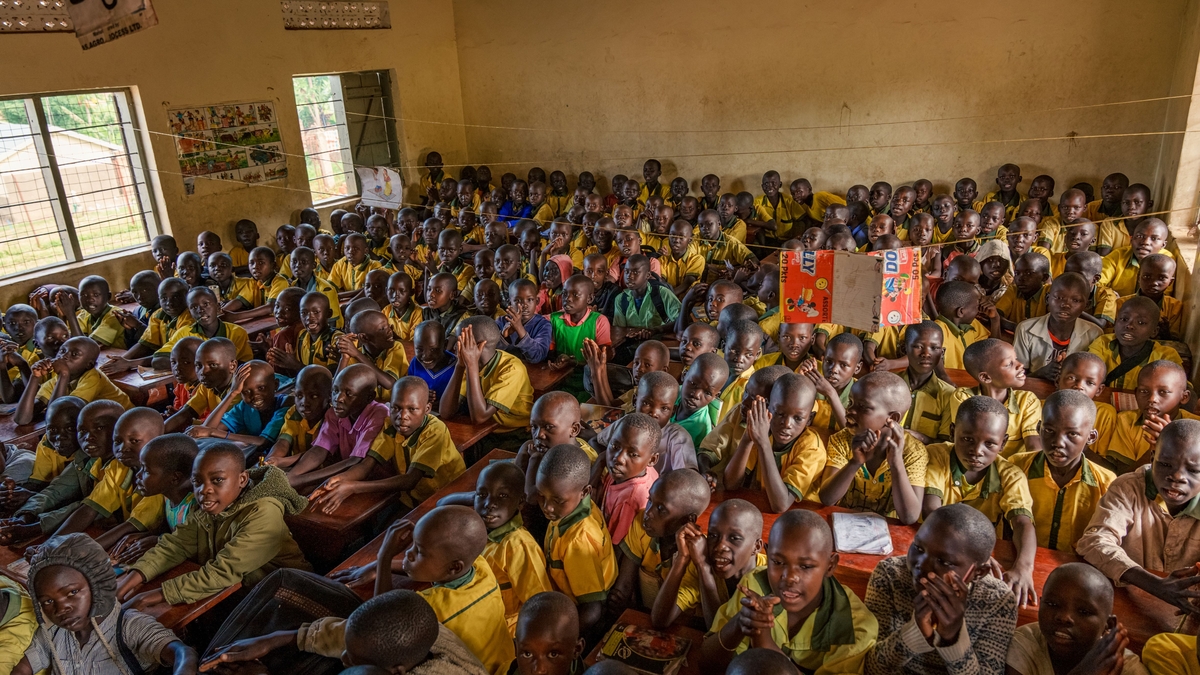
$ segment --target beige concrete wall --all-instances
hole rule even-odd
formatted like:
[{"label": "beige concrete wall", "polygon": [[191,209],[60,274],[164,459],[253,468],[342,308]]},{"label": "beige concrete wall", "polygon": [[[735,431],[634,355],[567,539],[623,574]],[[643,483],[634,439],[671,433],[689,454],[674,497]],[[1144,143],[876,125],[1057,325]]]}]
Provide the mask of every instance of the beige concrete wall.
[{"label": "beige concrete wall", "polygon": [[[311,205],[291,81],[292,75],[371,70],[391,70],[397,118],[462,123],[461,92],[451,4],[437,0],[391,0],[391,30],[335,31],[284,31],[279,3],[269,0],[156,0],[159,26],[83,53],[71,34],[4,35],[0,42],[0,63],[6,64],[0,82],[0,95],[111,87],[136,87],[144,112],[153,158],[161,172],[179,172],[174,146],[168,130],[166,109],[185,105],[268,99],[276,101],[283,144],[290,157],[287,183],[253,186],[197,180],[195,195],[185,195],[180,175],[160,174],[160,215],[168,232],[175,235],[182,247],[194,248],[197,232],[212,228],[230,243],[234,221],[247,217],[259,223],[264,243],[272,239],[275,226],[293,220],[298,209]],[[466,157],[465,137],[460,126],[396,122],[404,164],[420,164],[431,147],[441,151],[449,163]],[[131,273],[145,268],[149,254],[116,262],[82,266],[5,285],[0,297],[6,304],[43,281],[72,283],[97,269],[108,276],[116,288],[125,286]],[[406,173],[415,180],[416,170]]]},{"label": "beige concrete wall", "polygon": [[[788,179],[807,175],[818,188],[841,192],[852,183],[885,180],[898,184],[926,176],[944,191],[963,175],[977,179],[982,191],[993,185],[996,168],[1007,160],[1021,164],[1026,181],[1043,171],[1056,177],[1060,192],[1081,179],[1096,183],[1113,170],[1160,188],[1160,137],[1036,142],[977,143],[996,140],[1162,131],[1167,115],[1165,102],[1046,113],[1046,109],[1170,95],[1189,0],[1073,0],[972,3],[942,0],[903,3],[870,1],[758,4],[698,0],[645,3],[632,0],[571,4],[541,0],[501,3],[484,0],[454,0],[465,119],[470,124],[526,128],[530,130],[467,128],[470,161],[523,174],[530,166],[640,175],[643,157],[660,157],[666,176],[686,175],[695,191],[703,173],[721,174],[725,188],[757,190],[763,170],[778,169]],[[954,121],[874,125],[878,123],[963,117]]]}]

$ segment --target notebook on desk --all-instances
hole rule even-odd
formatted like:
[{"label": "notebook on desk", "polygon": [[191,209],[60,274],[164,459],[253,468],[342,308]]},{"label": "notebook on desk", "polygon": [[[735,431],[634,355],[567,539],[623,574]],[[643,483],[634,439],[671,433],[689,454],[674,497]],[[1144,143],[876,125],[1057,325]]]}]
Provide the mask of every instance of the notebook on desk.
[{"label": "notebook on desk", "polygon": [[855,553],[888,556],[894,551],[887,520],[875,513],[850,513],[834,512],[832,516],[833,531],[836,551],[843,553]]}]

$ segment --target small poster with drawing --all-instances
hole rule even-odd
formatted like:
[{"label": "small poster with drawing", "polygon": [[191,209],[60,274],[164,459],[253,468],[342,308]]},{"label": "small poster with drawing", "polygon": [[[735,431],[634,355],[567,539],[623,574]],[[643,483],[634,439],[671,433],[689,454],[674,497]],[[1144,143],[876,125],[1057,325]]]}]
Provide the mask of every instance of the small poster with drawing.
[{"label": "small poster with drawing", "polygon": [[396,210],[401,209],[402,193],[402,184],[400,174],[394,169],[386,167],[356,168],[362,186],[361,199],[362,203],[369,207],[379,207]]},{"label": "small poster with drawing", "polygon": [[174,137],[180,168],[188,194],[192,194],[195,178],[234,182],[255,183],[287,179],[287,157],[281,139],[273,101],[252,101],[223,104],[188,106],[169,109],[167,113],[170,128]]}]

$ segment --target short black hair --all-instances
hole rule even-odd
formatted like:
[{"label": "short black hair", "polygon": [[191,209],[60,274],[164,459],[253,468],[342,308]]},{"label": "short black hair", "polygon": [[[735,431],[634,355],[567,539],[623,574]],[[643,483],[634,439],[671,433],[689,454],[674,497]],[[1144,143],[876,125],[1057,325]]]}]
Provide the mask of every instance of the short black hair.
[{"label": "short black hair", "polygon": [[727,668],[726,675],[799,675],[798,671],[792,660],[779,651],[763,648],[750,648],[734,657]]},{"label": "short black hair", "polygon": [[1000,352],[1007,346],[1011,348],[1006,342],[993,338],[988,338],[976,342],[966,347],[963,353],[963,361],[964,367],[972,376],[977,378],[978,374],[985,371],[989,364],[999,357]]},{"label": "short black hair", "polygon": [[1009,413],[1004,404],[991,397],[985,396],[971,396],[961,403],[955,416],[955,424],[960,425],[964,419],[975,419],[985,414],[1008,419]]},{"label": "short black hair", "polygon": [[494,347],[499,344],[503,337],[495,320],[489,316],[480,316],[476,315],[463,319],[459,325],[458,330],[460,334],[465,327],[471,326],[475,339],[486,341],[490,346]]},{"label": "short black hair", "polygon": [[672,502],[683,505],[687,512],[699,515],[707,509],[711,500],[711,489],[707,481],[697,470],[689,468],[680,468],[663,472],[656,482],[661,483],[669,492]]},{"label": "short black hair", "polygon": [[1193,447],[1200,443],[1200,420],[1180,418],[1166,425],[1161,433],[1156,447],[1159,448],[1168,443],[1181,447]]},{"label": "short black hair", "polygon": [[237,356],[237,349],[233,342],[227,338],[219,337],[215,337],[205,340],[197,349],[197,353],[202,349],[218,349],[228,360],[236,360]]},{"label": "short black hair", "polygon": [[905,330],[905,346],[911,345],[911,342],[926,333],[935,333],[942,334],[942,329],[935,321],[927,320],[923,320],[919,323],[908,326]]},{"label": "short black hair", "polygon": [[1075,272],[1064,272],[1054,279],[1051,283],[1051,288],[1059,287],[1078,291],[1085,296],[1088,295],[1091,289],[1091,283],[1080,274]]},{"label": "short black hair", "polygon": [[[974,557],[981,562],[986,561],[993,551],[996,541],[996,527],[982,512],[967,504],[961,502],[940,507],[928,516],[922,528],[927,527],[934,521],[944,521],[950,528],[964,537]],[[1003,408],[1003,404],[988,397],[987,401],[992,401]]]},{"label": "short black hair", "polygon": [[160,436],[150,440],[144,447],[147,456],[153,455],[160,461],[163,468],[169,472],[177,472],[190,477],[196,457],[199,453],[199,446],[194,439],[183,433],[172,433]]},{"label": "short black hair", "polygon": [[440,625],[435,611],[422,596],[412,590],[392,590],[367,600],[350,614],[344,626],[347,643],[353,642],[358,657],[382,668],[390,669],[400,665],[409,670],[426,659],[440,632]]},{"label": "short black hair", "polygon": [[728,305],[722,309],[718,318],[722,321],[730,326],[740,321],[750,321],[752,322],[758,318],[758,313],[754,308],[740,302],[736,302]]},{"label": "short black hair", "polygon": [[1065,369],[1074,367],[1079,361],[1088,361],[1100,365],[1103,372],[1107,374],[1107,366],[1102,358],[1090,352],[1078,352],[1070,354],[1064,358],[1061,364],[1060,372]]},{"label": "short black hair", "polygon": [[[756,338],[757,344],[761,344],[765,337],[765,333],[756,321],[749,319],[740,319],[731,322],[727,330],[726,343],[728,345],[745,335],[749,335]],[[753,312],[754,310],[746,305],[740,305],[748,308]]]},{"label": "short black hair", "polygon": [[585,452],[576,444],[560,444],[553,447],[546,452],[538,468],[538,475],[555,480],[568,480],[581,486],[586,485],[590,479],[591,462]]},{"label": "short black hair", "polygon": [[652,371],[642,375],[639,381],[638,388],[646,387],[648,391],[653,392],[658,391],[661,389],[673,388],[677,395],[679,383],[670,373],[661,371]]},{"label": "short black hair", "polygon": [[838,334],[829,340],[827,344],[827,350],[832,347],[840,347],[845,346],[850,347],[856,350],[860,359],[864,349],[862,341],[860,338],[851,333],[846,332]]},{"label": "short black hair", "polygon": [[1042,406],[1044,417],[1048,416],[1052,410],[1081,408],[1086,410],[1093,426],[1096,418],[1096,405],[1087,395],[1077,389],[1065,389],[1054,392],[1046,398]]},{"label": "short black hair", "polygon": [[651,441],[649,445],[652,452],[658,453],[658,446],[661,436],[661,429],[655,419],[649,415],[635,412],[623,416],[617,423],[626,427],[630,427],[638,431],[649,435]]},{"label": "short black hair", "polygon": [[209,457],[220,458],[227,458],[235,462],[245,471],[246,465],[246,458],[244,453],[236,444],[226,441],[219,441],[207,445],[199,451],[193,464],[193,468]]},{"label": "short black hair", "polygon": [[976,286],[964,281],[957,280],[942,284],[936,293],[936,302],[937,308],[940,313],[948,316],[948,310],[964,307],[969,302],[979,294]]},{"label": "short black hair", "polygon": [[769,391],[780,378],[793,372],[789,367],[778,364],[757,369],[751,375],[746,386],[752,384],[760,386]]}]

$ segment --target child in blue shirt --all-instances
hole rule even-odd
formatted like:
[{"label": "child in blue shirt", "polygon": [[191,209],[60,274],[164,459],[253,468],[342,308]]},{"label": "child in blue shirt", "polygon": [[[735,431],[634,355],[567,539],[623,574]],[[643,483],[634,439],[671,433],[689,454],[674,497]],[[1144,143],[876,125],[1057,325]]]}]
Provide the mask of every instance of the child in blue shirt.
[{"label": "child in blue shirt", "polygon": [[446,337],[441,324],[433,319],[419,324],[414,333],[414,357],[409,366],[408,374],[423,379],[429,387],[431,405],[436,405],[443,395],[454,371],[457,359],[454,354],[446,350]]},{"label": "child in blue shirt", "polygon": [[194,426],[188,429],[187,434],[196,439],[212,438],[231,441],[238,444],[246,454],[248,459],[255,459],[260,452],[272,446],[278,438],[292,402],[290,396],[278,394],[278,383],[273,368],[266,361],[252,360],[239,367],[229,391],[201,426]]},{"label": "child in blue shirt", "polygon": [[528,279],[522,278],[511,283],[508,290],[511,301],[506,310],[507,315],[496,320],[504,339],[502,349],[520,358],[527,363],[532,364],[542,363],[547,359],[552,339],[552,329],[550,321],[543,315],[535,313],[538,296],[538,285]]}]

